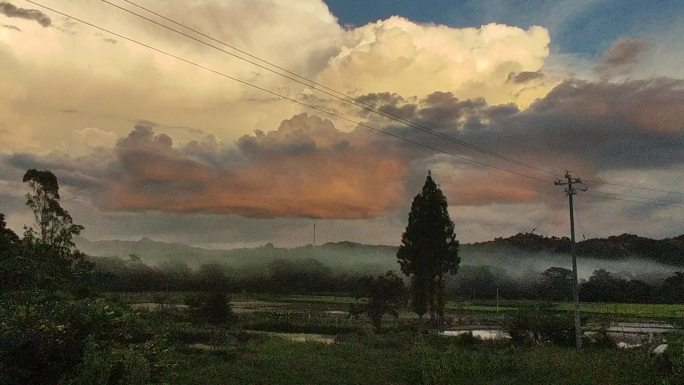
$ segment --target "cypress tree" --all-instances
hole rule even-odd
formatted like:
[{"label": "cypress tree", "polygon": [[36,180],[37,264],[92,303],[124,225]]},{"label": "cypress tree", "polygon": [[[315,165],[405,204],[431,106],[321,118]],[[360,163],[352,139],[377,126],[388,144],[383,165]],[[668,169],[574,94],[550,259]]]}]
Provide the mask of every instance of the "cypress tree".
[{"label": "cypress tree", "polygon": [[446,274],[456,274],[459,265],[458,248],[459,244],[454,234],[454,225],[449,216],[447,200],[439,187],[428,172],[425,183],[421,191],[413,200],[406,229],[402,236],[401,246],[396,254],[403,273],[411,279],[411,307],[421,318],[428,312],[432,322],[437,322],[443,317],[444,307],[444,279]]}]

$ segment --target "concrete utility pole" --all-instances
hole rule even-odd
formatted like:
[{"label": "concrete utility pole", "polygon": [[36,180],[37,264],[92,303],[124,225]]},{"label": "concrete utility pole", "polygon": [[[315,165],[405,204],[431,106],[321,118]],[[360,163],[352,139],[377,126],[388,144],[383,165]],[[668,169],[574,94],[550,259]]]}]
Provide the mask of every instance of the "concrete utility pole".
[{"label": "concrete utility pole", "polygon": [[581,327],[579,307],[578,281],[577,266],[575,250],[575,233],[574,218],[573,195],[577,194],[577,191],[585,191],[587,190],[586,186],[577,188],[573,184],[579,184],[584,185],[580,178],[573,178],[570,173],[570,171],[566,171],[565,177],[567,181],[563,182],[560,180],[555,181],[555,185],[563,185],[568,187],[565,190],[569,200],[570,221],[571,231],[571,254],[572,258],[573,288],[575,326],[576,348],[582,348],[581,335]]}]

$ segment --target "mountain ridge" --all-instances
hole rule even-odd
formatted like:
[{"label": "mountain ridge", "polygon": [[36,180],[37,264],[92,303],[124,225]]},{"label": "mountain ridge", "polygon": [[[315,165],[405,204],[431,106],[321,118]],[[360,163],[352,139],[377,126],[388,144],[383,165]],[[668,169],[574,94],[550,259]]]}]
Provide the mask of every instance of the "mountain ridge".
[{"label": "mountain ridge", "polygon": [[[136,241],[110,240],[92,241],[79,237],[76,241],[77,247],[90,256],[126,257],[131,254],[152,259],[174,259],[181,258],[185,260],[213,258],[245,260],[253,259],[258,260],[297,256],[330,259],[340,254],[353,253],[370,254],[385,260],[389,257],[393,258],[399,246],[367,244],[349,241],[328,242],[318,246],[307,245],[290,248],[277,247],[269,243],[258,247],[226,249],[210,249],[187,245],[182,243],[158,241],[143,237]],[[655,239],[625,233],[605,238],[593,238],[577,242],[575,250],[578,256],[603,260],[621,260],[632,258],[649,260],[672,266],[684,266],[684,235],[670,238]],[[462,254],[479,253],[502,253],[515,257],[522,257],[526,255],[549,254],[562,255],[571,253],[572,244],[567,237],[548,237],[532,233],[520,233],[507,237],[498,237],[490,241],[461,244]]]}]

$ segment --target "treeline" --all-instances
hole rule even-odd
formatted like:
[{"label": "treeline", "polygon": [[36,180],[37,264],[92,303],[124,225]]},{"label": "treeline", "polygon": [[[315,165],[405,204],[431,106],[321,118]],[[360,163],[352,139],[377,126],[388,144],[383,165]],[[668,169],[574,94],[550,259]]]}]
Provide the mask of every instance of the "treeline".
[{"label": "treeline", "polygon": [[[530,299],[550,301],[570,301],[572,297],[572,270],[553,266],[541,273],[530,272],[520,277],[511,277],[503,270],[488,266],[464,266],[449,283],[449,287],[457,297],[475,299],[495,299],[498,293],[500,298],[511,299]],[[636,278],[621,277],[605,270],[599,268],[588,279],[580,281],[579,289],[581,300],[588,302],[651,303],[684,303],[684,272],[675,272],[670,277],[660,278],[652,277],[648,281]]]},{"label": "treeline", "polygon": [[95,265],[95,284],[98,291],[125,291],[129,292],[166,290],[173,291],[198,291],[211,290],[219,285],[231,292],[296,294],[313,293],[353,293],[362,275],[350,273],[336,273],[328,266],[314,259],[276,260],[262,266],[244,266],[236,268],[216,263],[204,264],[193,270],[187,263],[180,261],[168,262],[153,266],[146,265],[137,256],[131,256],[127,261],[116,257],[99,257],[90,259]]},{"label": "treeline", "polygon": [[[676,237],[657,240],[630,234],[623,234],[604,238],[597,238],[587,239],[576,243],[575,251],[578,256],[588,258],[617,260],[631,258],[638,258],[652,260],[657,262],[671,265],[684,266],[684,234]],[[496,238],[492,241],[472,244],[472,246],[490,248],[508,248],[512,247],[525,252],[537,252],[570,253],[572,249],[572,243],[568,237],[547,237],[531,233],[520,233],[507,238]]]},{"label": "treeline", "polygon": [[[202,265],[196,269],[181,261],[163,263],[157,266],[148,266],[133,254],[128,260],[112,257],[99,257],[91,259],[95,266],[95,285],[101,291],[204,291],[220,286],[234,293],[315,294],[325,293],[348,294],[356,291],[364,274],[336,271],[317,260],[311,258],[276,260],[263,266],[245,266],[236,268],[216,263]],[[572,299],[572,274],[569,269],[553,267],[541,272],[530,272],[521,276],[511,277],[504,270],[489,266],[462,266],[456,275],[448,278],[446,286],[449,295],[464,299],[495,299],[498,293],[501,299],[526,299],[552,301],[566,301]],[[621,277],[604,270],[596,270],[588,280],[582,280],[580,284],[580,294],[583,301],[600,302],[652,303],[684,303],[684,273],[677,272],[670,277],[646,280]]]}]

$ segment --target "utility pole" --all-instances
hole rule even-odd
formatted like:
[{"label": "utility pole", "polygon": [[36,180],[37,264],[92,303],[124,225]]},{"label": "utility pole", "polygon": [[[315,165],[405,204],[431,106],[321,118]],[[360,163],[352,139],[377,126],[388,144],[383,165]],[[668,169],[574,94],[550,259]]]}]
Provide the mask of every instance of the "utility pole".
[{"label": "utility pole", "polygon": [[[567,195],[569,200],[570,221],[571,235],[571,252],[572,262],[573,284],[572,288],[573,292],[574,308],[575,326],[576,348],[582,348],[581,335],[581,327],[579,307],[578,280],[576,255],[575,252],[575,233],[574,218],[573,195],[577,194],[577,191],[587,191],[586,187],[580,178],[573,178],[570,173],[570,171],[566,171],[565,177],[567,181],[563,182],[560,180],[555,181],[555,185],[563,185],[568,187],[564,190]],[[583,187],[575,187],[574,184],[580,184],[585,186]]]}]

